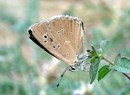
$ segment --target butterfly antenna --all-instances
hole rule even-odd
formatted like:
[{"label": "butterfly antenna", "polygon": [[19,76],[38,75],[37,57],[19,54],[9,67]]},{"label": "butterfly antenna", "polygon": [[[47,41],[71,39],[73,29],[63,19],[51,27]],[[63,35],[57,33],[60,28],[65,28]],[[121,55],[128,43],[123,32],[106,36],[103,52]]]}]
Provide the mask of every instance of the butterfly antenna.
[{"label": "butterfly antenna", "polygon": [[60,79],[57,85],[58,88],[59,86],[61,81],[65,73],[70,67],[69,65],[64,71],[60,77]]}]

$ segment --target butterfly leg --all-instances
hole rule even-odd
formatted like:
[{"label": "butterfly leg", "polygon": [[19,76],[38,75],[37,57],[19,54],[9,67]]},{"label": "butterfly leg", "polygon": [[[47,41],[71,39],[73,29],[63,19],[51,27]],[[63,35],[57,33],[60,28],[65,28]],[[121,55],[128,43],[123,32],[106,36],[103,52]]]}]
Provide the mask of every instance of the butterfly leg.
[{"label": "butterfly leg", "polygon": [[82,71],[89,71],[89,67],[84,65],[81,65],[80,67]]}]

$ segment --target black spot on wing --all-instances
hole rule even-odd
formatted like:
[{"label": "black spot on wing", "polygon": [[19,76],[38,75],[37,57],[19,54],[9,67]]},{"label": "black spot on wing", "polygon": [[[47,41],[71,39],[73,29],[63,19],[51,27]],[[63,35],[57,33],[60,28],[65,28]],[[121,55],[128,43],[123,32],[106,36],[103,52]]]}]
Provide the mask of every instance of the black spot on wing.
[{"label": "black spot on wing", "polygon": [[33,35],[31,30],[30,30],[27,32],[31,35],[30,36],[29,38],[40,47],[53,56],[57,58],[57,57],[50,52],[37,40]]}]

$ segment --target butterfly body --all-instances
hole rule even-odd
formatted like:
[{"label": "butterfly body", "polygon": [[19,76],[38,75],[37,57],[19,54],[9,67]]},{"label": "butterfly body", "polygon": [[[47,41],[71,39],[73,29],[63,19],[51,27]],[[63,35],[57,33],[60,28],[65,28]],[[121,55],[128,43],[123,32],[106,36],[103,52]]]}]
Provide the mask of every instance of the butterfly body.
[{"label": "butterfly body", "polygon": [[33,25],[29,28],[30,39],[35,42],[35,43],[46,51],[50,54],[62,61],[70,65],[75,65],[78,60],[78,56],[82,53],[83,49],[83,35],[84,29],[83,22],[77,18],[76,17],[66,16],[60,15],[47,20],[42,21]]}]

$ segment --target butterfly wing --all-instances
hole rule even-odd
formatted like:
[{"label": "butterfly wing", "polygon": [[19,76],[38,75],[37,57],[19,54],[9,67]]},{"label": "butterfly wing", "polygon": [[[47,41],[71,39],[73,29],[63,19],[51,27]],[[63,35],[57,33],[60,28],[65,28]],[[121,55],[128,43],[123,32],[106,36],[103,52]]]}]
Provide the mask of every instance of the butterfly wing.
[{"label": "butterfly wing", "polygon": [[40,22],[35,24],[36,25],[31,26],[29,30],[30,38],[37,44],[46,51],[62,61],[71,65],[72,64],[74,64],[77,59],[77,56],[82,52],[83,44],[83,23],[78,19],[74,17],[66,16],[59,16],[57,17],[52,18],[49,20]]}]

